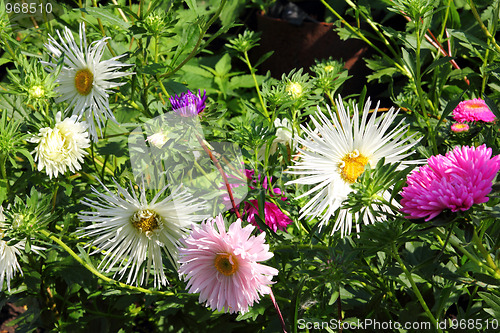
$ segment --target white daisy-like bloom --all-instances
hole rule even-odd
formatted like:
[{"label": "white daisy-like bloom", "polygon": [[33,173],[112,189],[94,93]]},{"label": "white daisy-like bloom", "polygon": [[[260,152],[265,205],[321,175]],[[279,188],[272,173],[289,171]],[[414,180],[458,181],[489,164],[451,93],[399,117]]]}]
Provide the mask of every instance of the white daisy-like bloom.
[{"label": "white daisy-like bloom", "polygon": [[79,122],[76,115],[61,120],[62,116],[60,111],[56,115],[56,123],[54,128],[48,127],[42,128],[37,135],[29,139],[30,142],[39,144],[34,150],[35,156],[35,161],[38,162],[38,171],[44,170],[50,178],[55,177],[66,172],[67,168],[73,173],[81,169],[81,165],[84,155],[88,154],[84,149],[90,147],[90,141],[88,137],[87,124],[83,122]]},{"label": "white daisy-like bloom", "polygon": [[7,226],[4,222],[5,222],[5,217],[3,213],[3,208],[4,207],[0,206],[0,291],[2,290],[4,285],[4,281],[6,280],[7,288],[10,292],[10,282],[18,271],[22,276],[23,274],[22,270],[17,260],[17,256],[20,255],[20,252],[24,247],[25,242],[23,241],[11,246],[7,245],[7,242],[3,240],[3,233]]},{"label": "white daisy-like bloom", "polygon": [[132,284],[141,285],[148,281],[151,270],[154,277],[154,287],[168,284],[163,268],[162,252],[166,254],[174,267],[178,267],[177,260],[178,246],[181,238],[188,234],[191,224],[200,221],[206,217],[194,214],[205,207],[180,187],[171,189],[171,193],[160,201],[168,186],[159,191],[149,203],[146,197],[145,184],[139,185],[139,197],[132,188],[130,192],[114,181],[118,194],[113,193],[104,185],[104,194],[92,187],[93,192],[97,195],[97,200],[87,199],[81,202],[94,210],[80,213],[80,219],[89,224],[77,232],[93,239],[87,246],[96,246],[97,250],[91,254],[103,252],[104,257],[98,268],[108,272],[116,270],[115,275],[121,279],[126,275],[126,284]]},{"label": "white daisy-like bloom", "polygon": [[[391,130],[389,130],[399,112],[392,108],[382,116],[377,117],[378,103],[373,113],[368,118],[371,102],[368,98],[360,117],[357,105],[354,105],[354,116],[350,118],[349,108],[345,108],[340,96],[337,101],[338,117],[327,107],[330,118],[324,115],[319,107],[315,117],[310,117],[314,127],[314,131],[309,125],[303,128],[307,138],[297,138],[300,160],[296,160],[289,173],[301,176],[300,178],[288,182],[287,185],[292,184],[313,185],[310,189],[297,198],[313,196],[301,209],[301,218],[307,216],[311,219],[316,218],[320,219],[320,227],[325,226],[340,207],[339,213],[331,232],[340,231],[342,237],[350,234],[354,223],[358,233],[360,225],[356,223],[362,214],[364,225],[384,220],[384,215],[374,216],[366,206],[362,211],[353,214],[347,209],[342,208],[342,203],[353,190],[351,186],[363,172],[367,163],[373,168],[381,158],[385,157],[385,164],[400,162],[402,166],[419,162],[403,160],[413,152],[407,152],[419,141],[409,142],[413,136],[403,138],[409,125],[402,126],[403,119]],[[380,207],[373,205],[374,210],[391,212],[390,208],[384,204]],[[386,201],[390,201],[390,192],[380,193]]]},{"label": "white daisy-like bloom", "polygon": [[55,90],[62,95],[55,100],[59,103],[65,101],[69,103],[68,109],[74,106],[73,114],[84,115],[89,126],[91,136],[94,141],[99,140],[94,120],[100,130],[106,119],[116,120],[109,106],[109,89],[122,85],[126,83],[109,81],[132,74],[117,71],[128,65],[117,60],[125,55],[116,56],[110,59],[101,61],[107,41],[111,37],[106,37],[87,45],[84,23],[80,23],[78,46],[71,32],[66,26],[62,34],[57,30],[60,44],[49,34],[49,41],[45,46],[50,53],[55,62],[41,62],[48,67],[52,73],[56,68],[61,56],[64,56],[64,64],[56,80],[59,85]]}]

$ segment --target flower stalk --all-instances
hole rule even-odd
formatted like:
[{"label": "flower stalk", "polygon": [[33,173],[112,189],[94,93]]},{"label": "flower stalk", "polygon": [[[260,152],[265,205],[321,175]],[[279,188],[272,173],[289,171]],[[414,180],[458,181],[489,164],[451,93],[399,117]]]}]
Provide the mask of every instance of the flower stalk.
[{"label": "flower stalk", "polygon": [[393,242],[392,247],[392,254],[400,266],[410,283],[412,288],[427,316],[439,333],[443,331],[438,327],[438,323],[434,316],[430,310],[418,288],[410,272],[402,260],[399,254],[395,244]]},{"label": "flower stalk", "polygon": [[73,251],[65,242],[48,231],[42,228],[39,232],[46,237],[58,244],[62,248],[78,262],[94,275],[104,281],[108,283],[124,289],[148,294],[166,296],[173,296],[176,294],[172,292],[165,292],[157,290],[151,290],[126,284],[107,277],[101,273],[90,264],[86,262]]}]

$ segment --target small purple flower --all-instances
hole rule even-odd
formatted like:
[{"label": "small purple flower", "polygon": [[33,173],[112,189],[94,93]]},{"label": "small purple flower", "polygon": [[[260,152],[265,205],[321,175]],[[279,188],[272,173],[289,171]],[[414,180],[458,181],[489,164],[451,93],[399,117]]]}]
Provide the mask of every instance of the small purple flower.
[{"label": "small purple flower", "polygon": [[174,111],[181,116],[186,117],[192,117],[197,115],[203,111],[206,107],[205,103],[206,99],[206,90],[202,97],[200,89],[197,95],[188,90],[188,92],[184,93],[170,97],[170,101],[172,106],[173,111]]}]

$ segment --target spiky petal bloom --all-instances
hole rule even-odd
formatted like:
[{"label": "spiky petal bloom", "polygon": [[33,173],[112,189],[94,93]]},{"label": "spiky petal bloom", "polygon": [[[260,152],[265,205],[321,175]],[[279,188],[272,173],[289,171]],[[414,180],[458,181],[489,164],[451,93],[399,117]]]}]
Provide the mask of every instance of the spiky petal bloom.
[{"label": "spiky petal bloom", "polygon": [[93,254],[103,251],[105,255],[99,267],[109,273],[115,266],[119,268],[115,274],[121,279],[125,276],[128,284],[133,283],[138,285],[147,282],[150,272],[154,274],[154,286],[167,285],[167,280],[163,270],[162,255],[163,251],[175,267],[177,263],[177,247],[181,238],[187,234],[191,224],[203,218],[193,214],[202,208],[201,204],[195,202],[188,193],[179,187],[171,190],[170,194],[161,200],[159,199],[166,194],[167,186],[160,190],[149,203],[146,196],[144,183],[139,186],[139,197],[133,189],[129,191],[116,183],[117,195],[103,185],[105,192],[101,193],[93,188],[98,200],[85,199],[82,203],[94,210],[82,212],[79,219],[89,224],[79,231],[84,236],[94,238],[87,246],[96,246],[97,250]]},{"label": "spiky petal bloom", "polygon": [[180,93],[182,94],[170,97],[171,106],[174,111],[180,115],[186,117],[192,117],[197,115],[203,111],[206,106],[205,102],[207,97],[205,90],[202,97],[200,89],[197,95],[188,90],[186,93]]},{"label": "spiky petal bloom", "polygon": [[468,100],[460,102],[457,107],[453,111],[453,117],[455,121],[460,122],[473,122],[477,121],[488,122],[493,122],[496,118],[483,99],[477,99]]},{"label": "spiky petal bloom", "polygon": [[242,227],[239,219],[228,227],[227,232],[222,216],[218,215],[215,219],[209,219],[194,227],[189,237],[183,239],[183,246],[179,248],[179,273],[188,281],[187,288],[190,293],[200,293],[198,302],[203,303],[214,310],[232,313],[240,312],[244,314],[253,303],[259,301],[260,295],[269,294],[273,276],[279,274],[276,269],[259,263],[269,259],[274,255],[269,251],[269,247],[265,242],[265,232],[255,236],[250,236],[255,226],[249,225]]},{"label": "spiky petal bloom", "polygon": [[[342,236],[350,234],[354,222],[358,231],[360,226],[355,223],[363,213],[363,223],[367,224],[382,220],[384,216],[374,216],[366,206],[360,213],[352,213],[341,207],[343,202],[353,190],[351,186],[363,172],[368,163],[373,169],[383,156],[386,164],[400,162],[404,165],[416,162],[403,160],[411,154],[410,150],[417,142],[409,143],[411,136],[404,138],[408,125],[402,126],[403,119],[392,130],[388,130],[395,121],[398,112],[392,108],[383,116],[377,117],[378,104],[368,120],[371,103],[369,98],[365,105],[361,116],[355,104],[352,118],[339,97],[337,103],[338,115],[333,114],[327,105],[329,118],[318,109],[317,116],[310,118],[315,127],[314,131],[309,125],[303,128],[306,138],[298,138],[300,160],[296,162],[289,173],[302,176],[286,184],[296,184],[311,185],[313,187],[297,198],[313,196],[302,208],[300,218],[307,216],[320,219],[320,227],[325,226],[340,207],[338,217],[332,229],[332,233],[339,230]],[[389,213],[390,208],[384,205],[379,208],[373,205],[372,209],[381,209]],[[390,193],[386,191],[381,194],[386,200],[390,200]]]},{"label": "spiky petal bloom", "polygon": [[73,173],[81,169],[81,163],[83,163],[83,158],[87,153],[84,149],[90,147],[90,141],[88,138],[87,127],[86,123],[79,122],[76,115],[63,119],[60,111],[56,115],[56,123],[54,128],[48,127],[42,128],[36,136],[28,140],[33,143],[38,143],[37,147],[34,149],[35,159],[38,163],[38,171],[44,170],[50,178],[59,176],[57,174],[64,174],[68,168]]},{"label": "spiky petal bloom", "polygon": [[487,195],[492,191],[492,182],[500,169],[500,154],[492,158],[492,149],[483,145],[476,148],[465,146],[455,148],[444,156],[440,155],[429,157],[428,164],[412,172],[407,179],[407,186],[403,188],[401,203],[402,207],[401,211],[407,214],[409,219],[424,218],[427,222],[440,214],[444,209],[449,209],[453,212],[469,210],[473,204],[483,203],[488,201]]},{"label": "spiky petal bloom", "polygon": [[451,130],[456,133],[465,132],[469,130],[469,126],[468,124],[460,123],[455,123],[451,125]]},{"label": "spiky petal bloom", "polygon": [[17,256],[20,255],[20,251],[24,246],[25,242],[19,242],[14,245],[10,246],[3,239],[3,233],[7,226],[5,224],[5,217],[3,213],[3,208],[4,207],[0,206],[0,291],[2,290],[4,285],[4,281],[6,280],[7,288],[10,292],[10,282],[18,271],[21,275],[23,274],[20,266],[17,260]]},{"label": "spiky petal bloom", "polygon": [[97,132],[94,121],[101,130],[101,125],[108,119],[116,120],[109,106],[109,97],[110,89],[123,85],[124,83],[109,81],[131,74],[117,71],[123,67],[131,66],[118,61],[123,55],[101,61],[107,41],[111,37],[105,37],[88,45],[87,43],[84,23],[80,23],[79,33],[79,46],[76,42],[70,30],[65,26],[62,37],[58,30],[59,44],[54,37],[49,36],[49,43],[44,45],[50,53],[55,62],[41,62],[54,72],[60,59],[64,55],[63,66],[56,80],[59,85],[55,90],[62,95],[55,100],[59,103],[65,101],[69,103],[68,109],[74,107],[73,114],[84,115],[89,126],[91,136],[94,141],[98,140]]}]

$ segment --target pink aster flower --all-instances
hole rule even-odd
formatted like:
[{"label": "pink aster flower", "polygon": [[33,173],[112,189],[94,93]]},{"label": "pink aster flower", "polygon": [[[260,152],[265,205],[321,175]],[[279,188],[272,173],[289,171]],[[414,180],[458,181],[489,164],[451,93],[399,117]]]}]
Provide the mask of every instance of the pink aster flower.
[{"label": "pink aster flower", "polygon": [[487,202],[488,196],[492,189],[492,182],[500,169],[500,154],[492,158],[492,149],[483,145],[477,148],[465,146],[455,148],[444,156],[440,155],[430,157],[427,165],[421,167],[408,176],[407,182],[408,186],[404,187],[402,192],[401,211],[408,214],[407,218],[411,219],[424,218],[427,222],[440,214],[444,209],[449,209],[453,212],[464,211],[470,209],[472,205]]},{"label": "pink aster flower", "polygon": [[475,98],[477,99],[468,100],[460,102],[457,107],[453,111],[453,116],[454,120],[460,122],[460,123],[467,122],[481,121],[484,122],[492,122],[495,120],[495,116],[486,104],[484,100]]},{"label": "pink aster flower", "polygon": [[[292,220],[279,209],[277,205],[271,202],[264,202],[264,208],[265,222],[275,233],[279,229],[285,231],[287,226],[292,223]],[[258,208],[258,200],[251,200],[245,204],[245,210],[247,213],[247,221],[262,231],[258,225],[255,215],[259,215]]]},{"label": "pink aster flower", "polygon": [[272,278],[279,273],[277,269],[259,263],[273,257],[273,253],[269,252],[269,245],[265,244],[265,233],[255,236],[250,236],[255,227],[248,225],[243,228],[239,219],[226,230],[223,219],[221,214],[214,219],[207,219],[199,225],[193,225],[193,229],[188,237],[182,240],[183,245],[179,250],[179,273],[188,282],[187,287],[189,293],[200,293],[198,301],[215,310],[233,313],[239,312],[244,313],[248,312],[248,308],[260,300],[260,295],[271,293]]},{"label": "pink aster flower", "polygon": [[451,130],[456,133],[463,132],[465,132],[469,130],[469,126],[468,124],[460,123],[453,123],[455,124],[451,125]]}]

